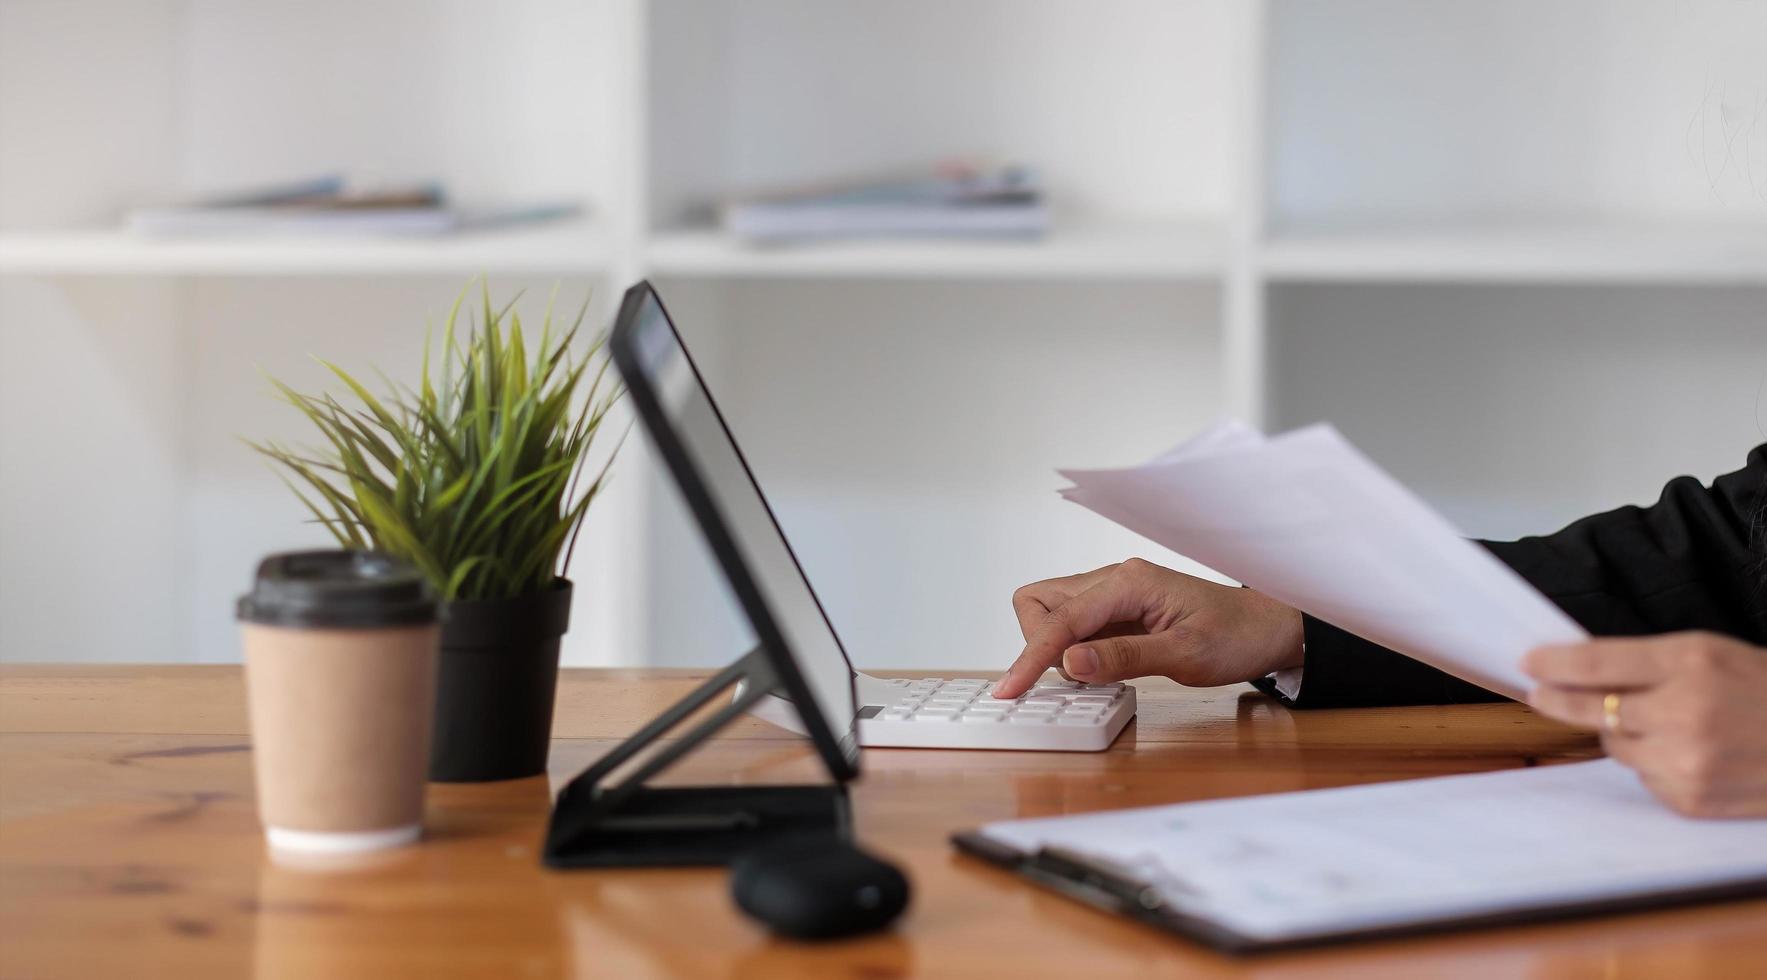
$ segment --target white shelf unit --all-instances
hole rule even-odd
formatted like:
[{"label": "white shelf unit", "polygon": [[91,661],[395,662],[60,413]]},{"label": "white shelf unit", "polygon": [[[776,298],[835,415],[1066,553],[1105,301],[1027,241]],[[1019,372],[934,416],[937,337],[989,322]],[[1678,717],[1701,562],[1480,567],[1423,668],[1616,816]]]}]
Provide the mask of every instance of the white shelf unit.
[{"label": "white shelf unit", "polygon": [[[1017,639],[1005,598],[1016,583],[1137,554],[1192,567],[1055,500],[1053,466],[1117,463],[1151,454],[1222,413],[1281,427],[1327,417],[1476,534],[1514,534],[1647,494],[1673,472],[1719,473],[1760,437],[1754,398],[1767,369],[1767,86],[1767,32],[1749,33],[1751,9],[1711,2],[1300,0],[902,0],[561,0],[224,3],[219,0],[7,1],[0,20],[0,658],[232,659],[229,605],[259,552],[312,539],[277,483],[232,438],[300,432],[265,396],[252,366],[318,386],[306,355],[401,368],[470,275],[542,296],[561,281],[568,301],[593,290],[601,318],[622,285],[646,275],[661,283],[856,660],[880,667],[1004,663]],[[443,179],[466,196],[582,199],[586,220],[434,241],[151,241],[110,230],[129,201],[341,168]],[[665,479],[637,439],[589,527],[567,660],[582,663],[714,663],[746,641]],[[1037,165],[1059,210],[1056,230],[1043,242],[865,242],[754,250],[710,228],[710,205],[743,192],[918,166],[957,154]],[[72,581],[128,598],[99,621],[70,606]],[[44,412],[78,394],[81,412]]]},{"label": "white shelf unit", "polygon": [[1481,223],[1415,228],[1300,230],[1273,234],[1260,249],[1262,275],[1271,282],[1397,282],[1418,281],[1561,284],[1604,283],[1619,285],[1644,283],[1714,285],[1767,283],[1767,223],[1562,221]]},{"label": "white shelf unit", "polygon": [[868,241],[836,242],[810,247],[755,248],[710,229],[663,231],[650,237],[645,254],[645,265],[659,275],[722,278],[957,280],[961,279],[1109,281],[1212,281],[1221,278],[1228,260],[1226,237],[1220,223],[1188,222],[1062,224],[1042,240],[986,242]]},{"label": "white shelf unit", "polygon": [[437,238],[327,239],[269,237],[252,240],[226,238],[157,239],[120,231],[97,230],[0,233],[0,271],[16,276],[101,275],[166,276],[237,276],[536,275],[596,277],[605,273],[610,257],[603,235],[588,220],[558,222],[534,228],[485,231]]},{"label": "white shelf unit", "polygon": [[[592,290],[605,305],[617,256],[629,255],[629,138],[638,5],[525,0],[506,5],[408,0],[231,3],[224,0],[8,0],[0,4],[0,529],[0,656],[12,659],[236,660],[231,604],[263,552],[327,540],[289,508],[284,489],[238,438],[309,439],[292,412],[274,401],[260,371],[312,390],[329,386],[313,354],[366,373],[375,365],[409,381],[428,328],[438,323],[469,278],[487,274],[500,295],[525,287],[524,314],[538,316],[555,282],[567,309]],[[147,240],[117,230],[129,205],[341,171],[393,180],[438,178],[463,202],[574,200],[585,205],[585,219],[435,239]],[[600,522],[607,545],[577,570],[589,588],[616,594],[619,521]],[[611,617],[580,613],[574,639],[584,648],[610,649]],[[115,600],[101,617],[79,607],[74,582]]]}]

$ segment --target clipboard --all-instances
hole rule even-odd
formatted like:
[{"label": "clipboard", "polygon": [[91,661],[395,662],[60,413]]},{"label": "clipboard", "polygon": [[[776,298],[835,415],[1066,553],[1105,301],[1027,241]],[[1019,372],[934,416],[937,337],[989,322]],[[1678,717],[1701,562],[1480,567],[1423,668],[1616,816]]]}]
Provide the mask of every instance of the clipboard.
[{"label": "clipboard", "polygon": [[[1099,815],[1006,822],[955,834],[950,840],[962,853],[1008,870],[1061,895],[1234,955],[1444,932],[1500,927],[1767,896],[1767,820],[1701,821],[1677,817],[1644,795],[1629,772],[1608,759],[1594,762],[1128,810]],[[1567,835],[1590,838],[1587,809],[1615,809],[1636,826],[1656,826],[1663,858],[1605,872],[1594,868],[1553,895],[1551,888],[1515,895],[1516,883],[1496,881],[1480,901],[1459,896],[1439,902],[1393,900],[1392,908],[1332,922],[1323,914],[1307,925],[1245,927],[1247,906],[1215,903],[1205,874],[1195,890],[1186,889],[1183,864],[1154,871],[1059,841],[1083,840],[1097,826],[1103,839],[1129,840],[1141,826],[1150,834],[1168,833],[1176,815],[1215,813],[1251,828],[1279,826],[1259,813],[1290,819],[1317,801],[1321,813],[1349,813],[1356,804],[1389,807],[1397,800],[1416,799],[1439,809],[1479,797],[1502,799],[1505,795],[1523,801],[1555,799]],[[1493,824],[1493,837],[1503,836],[1502,820],[1491,821],[1488,803],[1468,824]],[[1047,840],[1039,846],[1018,846],[1004,837]],[[1232,864],[1223,862],[1213,868],[1214,875],[1232,874]],[[1251,862],[1248,874],[1274,873]],[[1667,862],[1689,862],[1679,873]]]},{"label": "clipboard", "polygon": [[1107,912],[1130,918],[1232,955],[1243,955],[1427,934],[1495,928],[1725,901],[1767,897],[1767,877],[1737,883],[1604,900],[1513,910],[1483,915],[1423,921],[1406,925],[1273,939],[1251,936],[1201,916],[1188,914],[1163,903],[1146,882],[1108,864],[1062,848],[1044,848],[1029,854],[998,844],[972,831],[955,834],[949,839],[961,852],[1014,872],[1043,887]]}]

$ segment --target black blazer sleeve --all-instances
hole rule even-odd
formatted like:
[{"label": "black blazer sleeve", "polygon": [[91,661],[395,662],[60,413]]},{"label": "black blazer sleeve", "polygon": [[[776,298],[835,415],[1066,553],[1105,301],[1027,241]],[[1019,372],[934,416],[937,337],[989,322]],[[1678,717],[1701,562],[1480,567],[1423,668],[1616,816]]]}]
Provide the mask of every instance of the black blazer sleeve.
[{"label": "black blazer sleeve", "polygon": [[[1582,519],[1553,534],[1507,542],[1480,542],[1595,635],[1636,635],[1697,629],[1722,633],[1767,646],[1767,556],[1763,550],[1763,524],[1767,516],[1767,443],[1752,450],[1743,469],[1717,478],[1709,487],[1687,476],[1668,483],[1655,505],[1625,507]],[[1460,703],[1501,700],[1500,696],[1307,616],[1304,627],[1307,656],[1299,698],[1289,702],[1266,679],[1255,686],[1298,708]]]}]

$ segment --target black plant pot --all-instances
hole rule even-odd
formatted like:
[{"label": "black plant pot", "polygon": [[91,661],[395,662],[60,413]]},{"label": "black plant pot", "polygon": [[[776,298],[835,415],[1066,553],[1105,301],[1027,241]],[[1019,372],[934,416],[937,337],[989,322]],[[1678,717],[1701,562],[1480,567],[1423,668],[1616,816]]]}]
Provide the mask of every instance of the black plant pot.
[{"label": "black plant pot", "polygon": [[546,771],[556,686],[560,641],[567,628],[572,594],[571,582],[561,578],[547,591],[505,599],[448,602],[442,628],[437,698],[429,777],[436,782],[477,782],[531,777]]}]

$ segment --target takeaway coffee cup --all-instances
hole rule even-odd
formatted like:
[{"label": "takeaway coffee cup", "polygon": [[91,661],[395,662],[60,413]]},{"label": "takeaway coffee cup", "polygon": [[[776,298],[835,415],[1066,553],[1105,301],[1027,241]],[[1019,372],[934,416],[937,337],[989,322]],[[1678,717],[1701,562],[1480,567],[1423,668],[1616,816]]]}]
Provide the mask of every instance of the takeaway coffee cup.
[{"label": "takeaway coffee cup", "polygon": [[439,635],[438,602],[421,577],[411,566],[383,554],[345,551],[312,551],[271,555],[260,564],[252,591],[239,599],[237,611],[242,627],[259,812],[272,849],[332,853],[367,851],[408,843],[420,837],[436,681]]}]

